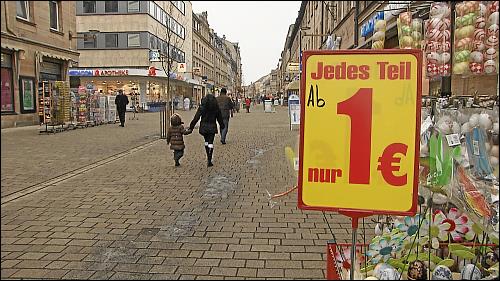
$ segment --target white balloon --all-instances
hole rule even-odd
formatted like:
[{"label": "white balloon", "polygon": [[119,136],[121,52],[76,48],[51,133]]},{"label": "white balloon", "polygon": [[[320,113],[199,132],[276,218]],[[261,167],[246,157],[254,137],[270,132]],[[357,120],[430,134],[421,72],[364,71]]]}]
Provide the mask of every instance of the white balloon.
[{"label": "white balloon", "polygon": [[464,123],[468,122],[469,118],[470,117],[466,114],[459,112],[458,113],[458,119],[460,123],[460,124],[464,124]]},{"label": "white balloon", "polygon": [[436,123],[438,129],[441,133],[446,135],[451,133],[452,131],[453,122],[449,116],[443,116],[438,120],[437,125]]},{"label": "white balloon", "polygon": [[492,126],[492,122],[491,117],[486,113],[482,113],[484,114],[480,114],[479,119],[479,123],[480,127],[486,130],[491,130]]},{"label": "white balloon", "polygon": [[479,114],[472,114],[470,118],[469,119],[469,124],[471,128],[473,128],[479,125]]}]

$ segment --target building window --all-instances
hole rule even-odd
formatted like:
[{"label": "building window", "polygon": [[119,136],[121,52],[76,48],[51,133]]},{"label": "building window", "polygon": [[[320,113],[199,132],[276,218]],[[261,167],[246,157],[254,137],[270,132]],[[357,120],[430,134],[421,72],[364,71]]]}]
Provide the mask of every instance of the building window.
[{"label": "building window", "polygon": [[183,14],[185,14],[185,3],[182,1],[171,1],[172,4]]},{"label": "building window", "polygon": [[154,1],[149,1],[149,14],[153,16],[154,18],[154,11],[155,5]]},{"label": "building window", "polygon": [[157,41],[155,36],[151,35],[150,36],[150,49],[157,49]]},{"label": "building window", "polygon": [[13,88],[14,88],[12,84],[13,80],[12,69],[12,56],[13,55],[1,52],[1,99],[0,97],[1,102],[1,113],[14,113],[14,103]]},{"label": "building window", "polygon": [[59,30],[59,2],[57,1],[49,1],[50,19],[50,28],[54,30]]},{"label": "building window", "polygon": [[114,48],[118,47],[118,34],[105,34],[105,47],[108,48]]},{"label": "building window", "polygon": [[140,47],[140,34],[136,33],[137,34],[128,34],[128,47]]},{"label": "building window", "polygon": [[96,11],[96,1],[83,1],[83,13],[95,13]]},{"label": "building window", "polygon": [[105,13],[109,13],[118,12],[118,1],[105,1]]},{"label": "building window", "polygon": [[20,18],[24,19],[29,21],[29,5],[28,1],[16,1],[16,5],[17,17]]},{"label": "building window", "polygon": [[84,37],[83,42],[84,48],[96,48],[96,42],[97,36],[95,40],[92,36],[91,36],[87,34]]},{"label": "building window", "polygon": [[129,14],[131,12],[139,12],[140,10],[140,6],[139,1],[128,1],[128,10]]}]

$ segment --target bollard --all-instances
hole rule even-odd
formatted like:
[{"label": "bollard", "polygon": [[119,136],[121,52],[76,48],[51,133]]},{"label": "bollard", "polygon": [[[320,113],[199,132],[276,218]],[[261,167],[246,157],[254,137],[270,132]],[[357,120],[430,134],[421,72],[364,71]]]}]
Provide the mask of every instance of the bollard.
[{"label": "bollard", "polygon": [[168,127],[169,124],[168,123],[169,116],[168,115],[168,109],[166,105],[167,104],[162,104],[160,108],[160,138],[162,139],[166,139],[167,135]]}]

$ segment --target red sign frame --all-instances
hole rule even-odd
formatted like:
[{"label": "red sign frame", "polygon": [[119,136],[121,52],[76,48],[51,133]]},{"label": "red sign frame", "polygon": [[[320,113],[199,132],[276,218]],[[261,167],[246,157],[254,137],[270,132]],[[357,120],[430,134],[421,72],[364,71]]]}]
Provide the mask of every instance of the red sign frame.
[{"label": "red sign frame", "polygon": [[302,200],[303,165],[304,141],[304,126],[306,118],[305,113],[305,99],[306,95],[305,90],[305,76],[307,72],[307,61],[310,56],[315,55],[327,55],[332,54],[336,55],[367,54],[379,55],[388,54],[407,54],[414,55],[417,60],[417,82],[416,125],[415,144],[420,143],[420,131],[421,113],[422,81],[422,50],[398,49],[376,50],[357,50],[340,50],[336,51],[328,50],[309,50],[303,52],[303,69],[300,82],[301,88],[300,92],[301,108],[300,136],[299,153],[298,197],[298,208],[305,210],[330,211],[337,212],[353,218],[353,227],[354,225],[354,218],[358,218],[377,214],[384,215],[413,215],[416,213],[418,204],[418,184],[419,180],[418,173],[420,149],[418,145],[415,145],[414,174],[412,207],[407,211],[398,212],[394,211],[385,211],[339,208],[306,206]]}]

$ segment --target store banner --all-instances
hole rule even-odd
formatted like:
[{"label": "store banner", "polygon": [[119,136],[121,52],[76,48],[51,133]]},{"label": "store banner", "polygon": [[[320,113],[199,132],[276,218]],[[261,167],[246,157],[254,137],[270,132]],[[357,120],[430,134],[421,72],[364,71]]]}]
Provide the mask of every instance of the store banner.
[{"label": "store banner", "polygon": [[304,67],[300,98],[301,112],[299,191],[299,208],[306,209],[371,214],[390,214],[411,215],[416,211],[418,190],[418,164],[419,154],[422,60],[421,50],[362,50],[328,51],[304,51]]}]

